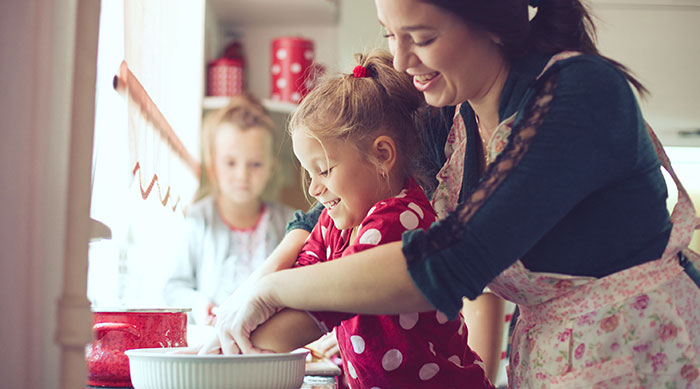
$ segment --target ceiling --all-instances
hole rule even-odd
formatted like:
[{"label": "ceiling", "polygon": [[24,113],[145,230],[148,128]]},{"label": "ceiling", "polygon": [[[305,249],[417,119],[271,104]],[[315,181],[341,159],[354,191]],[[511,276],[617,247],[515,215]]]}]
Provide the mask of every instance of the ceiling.
[{"label": "ceiling", "polygon": [[311,23],[315,25],[324,24],[335,24],[337,20],[337,0],[209,0],[211,7],[222,26],[227,27],[242,26],[254,24],[302,24]]}]

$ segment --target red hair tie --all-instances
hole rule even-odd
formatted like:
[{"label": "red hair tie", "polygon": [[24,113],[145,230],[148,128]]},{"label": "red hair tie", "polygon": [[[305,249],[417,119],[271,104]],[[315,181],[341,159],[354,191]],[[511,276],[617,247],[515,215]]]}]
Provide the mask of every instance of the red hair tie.
[{"label": "red hair tie", "polygon": [[371,77],[369,70],[365,67],[358,65],[353,70],[353,74],[354,78],[360,78]]}]

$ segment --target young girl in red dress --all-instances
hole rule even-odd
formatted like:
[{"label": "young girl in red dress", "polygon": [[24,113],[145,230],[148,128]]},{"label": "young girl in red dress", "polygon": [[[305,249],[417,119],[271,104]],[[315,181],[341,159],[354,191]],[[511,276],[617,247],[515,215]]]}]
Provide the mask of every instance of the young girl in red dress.
[{"label": "young girl in red dress", "polygon": [[[305,98],[291,119],[290,128],[294,151],[309,179],[308,193],[324,207],[318,223],[301,250],[295,266],[312,266],[383,244],[400,240],[404,231],[427,229],[437,216],[415,178],[416,170],[410,163],[418,141],[418,134],[412,118],[423,103],[423,98],[412,85],[409,77],[394,70],[389,53],[377,52],[358,58],[359,65],[349,74],[326,80]],[[481,360],[467,345],[467,329],[461,316],[452,321],[438,311],[391,315],[358,315],[335,312],[304,312],[285,309],[260,326],[251,336],[254,347],[280,352],[288,351],[304,345],[335,328],[345,373],[351,388],[490,388]],[[371,290],[357,290],[358,294],[372,293]]]}]

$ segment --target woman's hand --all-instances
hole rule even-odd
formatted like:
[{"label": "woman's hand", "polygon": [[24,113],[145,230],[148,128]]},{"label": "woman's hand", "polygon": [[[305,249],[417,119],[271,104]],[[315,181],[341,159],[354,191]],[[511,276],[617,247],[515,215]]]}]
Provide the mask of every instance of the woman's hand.
[{"label": "woman's hand", "polygon": [[201,355],[206,354],[219,354],[262,353],[267,352],[253,346],[250,340],[251,333],[260,325],[277,312],[278,305],[272,303],[270,297],[271,288],[267,287],[268,283],[263,278],[256,281],[255,285],[247,283],[233,293],[220,307],[215,328],[215,332],[208,341],[203,344],[198,353]]}]

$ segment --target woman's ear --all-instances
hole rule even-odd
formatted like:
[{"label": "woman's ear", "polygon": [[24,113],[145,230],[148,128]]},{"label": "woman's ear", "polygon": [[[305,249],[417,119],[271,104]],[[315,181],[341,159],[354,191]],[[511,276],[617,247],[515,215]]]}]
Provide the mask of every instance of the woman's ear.
[{"label": "woman's ear", "polygon": [[371,152],[377,163],[377,165],[381,172],[388,173],[393,169],[397,162],[397,151],[396,144],[392,138],[382,134],[373,141]]}]

